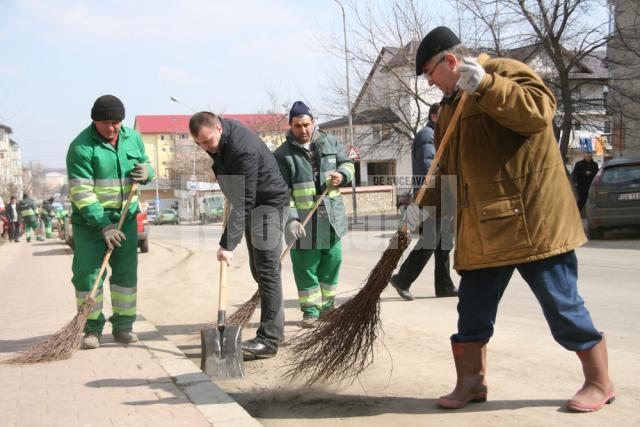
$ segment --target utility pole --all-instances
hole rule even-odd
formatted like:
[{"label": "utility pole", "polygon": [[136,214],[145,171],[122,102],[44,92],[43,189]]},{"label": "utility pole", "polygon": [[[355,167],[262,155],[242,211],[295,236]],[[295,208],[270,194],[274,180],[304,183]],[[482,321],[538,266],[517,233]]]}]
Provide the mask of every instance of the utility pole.
[{"label": "utility pole", "polygon": [[[350,94],[349,69],[347,40],[346,21],[346,14],[343,6],[339,0],[334,0],[340,7],[342,12],[345,59],[346,81],[347,103],[348,130],[349,136],[349,150],[354,146],[353,131],[352,114],[352,110]],[[354,224],[358,223],[357,210],[356,184],[355,165],[354,163],[354,175],[352,179],[352,195],[353,217],[353,222]]]}]

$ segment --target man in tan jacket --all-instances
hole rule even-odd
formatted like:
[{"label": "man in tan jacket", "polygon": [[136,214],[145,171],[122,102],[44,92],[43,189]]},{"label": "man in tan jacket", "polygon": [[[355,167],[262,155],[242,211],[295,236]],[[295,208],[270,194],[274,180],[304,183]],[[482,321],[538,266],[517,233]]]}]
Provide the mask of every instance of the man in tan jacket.
[{"label": "man in tan jacket", "polygon": [[[453,267],[460,273],[458,313],[458,331],[451,338],[458,379],[453,392],[438,399],[438,406],[454,409],[461,408],[472,402],[486,401],[486,345],[492,335],[499,302],[514,271],[518,270],[538,299],[555,340],[568,350],[577,352],[582,363],[585,380],[583,387],[567,403],[568,409],[583,412],[598,410],[615,399],[615,391],[608,374],[607,350],[603,335],[596,329],[577,289],[577,261],[574,249],[586,242],[580,218],[552,129],[552,121],[556,108],[554,96],[536,73],[524,64],[510,59],[489,59],[481,66],[469,57],[457,36],[448,27],[437,27],[423,39],[417,51],[416,75],[424,75],[430,85],[436,85],[445,95],[435,133],[435,141],[438,146],[465,91],[469,96],[439,165],[441,175],[454,175],[457,194],[457,232]],[[418,204],[431,205],[430,191]]]}]

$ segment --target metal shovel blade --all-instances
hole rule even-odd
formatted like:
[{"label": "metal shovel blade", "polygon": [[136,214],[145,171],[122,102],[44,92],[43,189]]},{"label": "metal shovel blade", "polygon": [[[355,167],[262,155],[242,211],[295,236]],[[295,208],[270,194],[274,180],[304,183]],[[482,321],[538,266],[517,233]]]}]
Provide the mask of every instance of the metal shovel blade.
[{"label": "metal shovel blade", "polygon": [[241,330],[240,326],[223,326],[219,328],[202,329],[201,334],[201,369],[209,376],[213,378],[227,378],[244,377],[245,375],[243,364],[243,358],[241,346]]}]

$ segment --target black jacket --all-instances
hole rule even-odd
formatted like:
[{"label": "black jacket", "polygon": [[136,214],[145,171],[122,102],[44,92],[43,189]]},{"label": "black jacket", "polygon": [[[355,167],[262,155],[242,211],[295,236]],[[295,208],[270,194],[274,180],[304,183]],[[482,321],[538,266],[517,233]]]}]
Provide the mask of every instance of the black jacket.
[{"label": "black jacket", "polygon": [[593,160],[588,162],[585,159],[580,161],[576,162],[573,170],[573,179],[576,184],[578,191],[588,192],[591,183],[598,171],[599,167],[597,163]]},{"label": "black jacket", "polygon": [[274,156],[263,141],[252,131],[235,120],[221,119],[222,125],[222,132],[217,154],[209,153],[214,162],[212,168],[217,178],[222,191],[233,206],[226,227],[220,240],[220,245],[228,250],[234,250],[241,240],[246,226],[251,217],[251,211],[260,206],[270,206],[280,210],[289,205],[289,191],[281,175]]}]

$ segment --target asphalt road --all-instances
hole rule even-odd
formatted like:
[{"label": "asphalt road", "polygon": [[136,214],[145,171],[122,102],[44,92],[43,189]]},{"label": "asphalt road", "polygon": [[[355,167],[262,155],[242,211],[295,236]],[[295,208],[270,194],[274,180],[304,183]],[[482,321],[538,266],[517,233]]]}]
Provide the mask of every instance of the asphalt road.
[{"label": "asphalt road", "polygon": [[[535,298],[519,275],[515,274],[500,305],[495,334],[488,347],[488,367],[489,401],[484,404],[473,404],[461,411],[447,411],[436,408],[435,399],[453,389],[455,374],[448,338],[456,327],[456,298],[436,299],[433,290],[433,265],[431,261],[412,289],[417,300],[410,302],[400,300],[392,288],[382,294],[382,316],[384,335],[379,341],[374,364],[354,384],[307,387],[283,377],[282,358],[246,362],[247,379],[218,381],[219,385],[266,426],[336,426],[473,425],[571,426],[640,425],[637,409],[640,405],[640,351],[638,322],[640,313],[640,235],[619,233],[610,235],[608,240],[593,242],[577,250],[579,261],[579,289],[598,328],[606,332],[609,346],[610,370],[618,391],[617,401],[596,414],[570,414],[560,408],[582,384],[582,375],[577,356],[559,346],[552,338]],[[139,311],[198,364],[200,350],[199,329],[216,318],[218,264],[214,257],[221,230],[219,225],[202,226],[152,226],[150,253],[140,255]],[[393,231],[365,230],[360,226],[343,240],[344,257],[338,302],[348,299],[362,283],[388,243]],[[244,241],[237,251],[228,275],[230,305],[238,305],[247,300],[257,288],[250,275]],[[289,259],[283,265],[287,337],[296,334],[301,317]],[[253,338],[256,324],[252,323],[243,331],[244,339]]]}]

